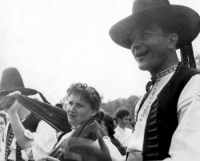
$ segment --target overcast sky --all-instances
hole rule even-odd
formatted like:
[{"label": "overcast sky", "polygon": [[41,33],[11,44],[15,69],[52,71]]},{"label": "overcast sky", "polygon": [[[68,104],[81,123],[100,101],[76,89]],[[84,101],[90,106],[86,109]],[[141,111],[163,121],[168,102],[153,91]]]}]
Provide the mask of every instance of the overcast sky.
[{"label": "overcast sky", "polygon": [[[133,0],[0,0],[0,74],[6,67],[17,67],[23,78],[25,86],[29,88],[33,88],[43,93],[49,101],[53,104],[57,103],[64,95],[67,88],[71,83],[82,82],[95,87],[104,97],[104,101],[111,100],[118,98],[126,98],[132,95],[141,95],[145,92],[144,88],[146,83],[150,77],[148,73],[140,71],[130,51],[115,44],[110,38],[108,32],[111,26],[120,20],[131,14],[132,4]],[[171,3],[185,5],[190,7],[200,13],[200,0],[171,0]],[[194,47],[195,53],[200,52],[200,40],[198,36],[194,43]]]}]

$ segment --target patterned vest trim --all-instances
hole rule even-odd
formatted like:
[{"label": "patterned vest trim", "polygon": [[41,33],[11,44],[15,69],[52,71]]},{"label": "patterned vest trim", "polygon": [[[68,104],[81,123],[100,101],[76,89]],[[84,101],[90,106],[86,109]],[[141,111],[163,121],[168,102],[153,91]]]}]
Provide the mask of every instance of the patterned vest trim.
[{"label": "patterned vest trim", "polygon": [[174,74],[170,80],[161,91],[152,105],[147,119],[147,123],[145,129],[143,149],[143,153],[142,153],[144,161],[149,160],[162,160],[168,157],[170,157],[169,153],[169,149],[171,142],[172,136],[178,125],[177,110],[177,103],[181,92],[187,83],[191,78],[193,76],[199,73],[200,73],[200,71],[196,70],[197,69],[190,68],[180,63],[177,69]]},{"label": "patterned vest trim", "polygon": [[9,123],[8,127],[6,140],[5,151],[5,159],[6,161],[11,151],[10,150],[10,146],[12,142],[14,135],[13,131],[12,131],[10,123]]}]

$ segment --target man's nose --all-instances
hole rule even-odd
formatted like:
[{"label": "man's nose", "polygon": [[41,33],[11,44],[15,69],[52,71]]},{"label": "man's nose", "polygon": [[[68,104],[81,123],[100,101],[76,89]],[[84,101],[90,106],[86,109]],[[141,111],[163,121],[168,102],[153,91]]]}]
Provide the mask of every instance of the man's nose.
[{"label": "man's nose", "polygon": [[141,46],[141,42],[138,38],[134,38],[134,40],[132,40],[131,50],[134,55],[134,52],[138,50]]},{"label": "man's nose", "polygon": [[141,44],[135,44],[133,45],[132,43],[131,50],[132,54],[135,54],[137,50],[138,52],[139,48],[140,50]]}]

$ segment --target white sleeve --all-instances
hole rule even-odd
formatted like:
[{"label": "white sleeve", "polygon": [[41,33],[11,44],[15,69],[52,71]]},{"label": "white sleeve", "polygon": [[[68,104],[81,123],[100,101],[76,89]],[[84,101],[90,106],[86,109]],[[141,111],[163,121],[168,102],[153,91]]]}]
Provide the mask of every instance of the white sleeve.
[{"label": "white sleeve", "polygon": [[[112,161],[125,161],[125,157],[127,156],[122,156],[118,149],[117,149],[115,145],[112,144],[111,140],[107,137],[103,137],[103,139],[105,143],[109,150]],[[96,142],[95,140],[94,144],[99,147],[100,147],[97,140]]]},{"label": "white sleeve", "polygon": [[55,144],[57,143],[56,130],[54,129],[49,125],[45,122],[44,121],[40,121],[37,128],[36,132],[34,133],[33,134],[34,141],[33,141],[31,149],[32,149],[32,151],[33,159],[37,160],[43,156],[47,155],[48,154],[51,152]]},{"label": "white sleeve", "polygon": [[170,148],[169,153],[171,157],[164,160],[165,161],[195,161],[199,160],[200,156],[200,75],[194,75],[184,88],[179,98],[177,107],[178,119],[179,123],[177,128],[173,135]]}]

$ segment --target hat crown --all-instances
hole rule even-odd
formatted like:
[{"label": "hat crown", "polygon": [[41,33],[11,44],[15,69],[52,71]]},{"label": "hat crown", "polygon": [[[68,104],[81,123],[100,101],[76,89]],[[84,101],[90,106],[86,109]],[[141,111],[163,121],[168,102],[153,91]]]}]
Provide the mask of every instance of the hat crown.
[{"label": "hat crown", "polygon": [[134,14],[135,13],[150,7],[153,7],[163,5],[170,5],[169,1],[167,0],[135,0],[133,3],[132,13]]},{"label": "hat crown", "polygon": [[10,67],[12,68],[8,68],[3,71],[0,85],[0,91],[4,90],[8,90],[18,88],[25,88],[24,85],[22,78],[19,72],[16,68]]}]

